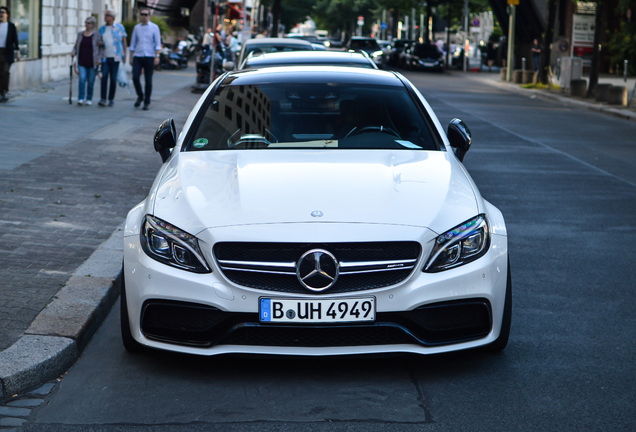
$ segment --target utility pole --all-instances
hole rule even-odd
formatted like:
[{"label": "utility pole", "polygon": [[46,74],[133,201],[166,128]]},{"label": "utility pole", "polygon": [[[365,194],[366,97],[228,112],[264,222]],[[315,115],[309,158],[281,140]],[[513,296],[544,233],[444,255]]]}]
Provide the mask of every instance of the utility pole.
[{"label": "utility pole", "polygon": [[464,72],[468,72],[469,58],[469,46],[467,42],[469,35],[469,15],[468,0],[464,0],[464,28],[465,32],[464,51],[464,63],[463,68]]},{"label": "utility pole", "polygon": [[507,50],[507,60],[506,81],[511,82],[512,80],[512,73],[514,65],[514,54],[515,34],[516,12],[516,8],[519,3],[519,0],[508,0],[509,10],[510,8],[509,21],[508,43]]}]

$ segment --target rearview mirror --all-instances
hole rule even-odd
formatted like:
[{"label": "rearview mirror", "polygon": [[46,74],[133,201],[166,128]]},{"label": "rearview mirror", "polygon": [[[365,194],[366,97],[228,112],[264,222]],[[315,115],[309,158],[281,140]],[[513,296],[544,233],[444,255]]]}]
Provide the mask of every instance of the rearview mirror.
[{"label": "rearview mirror", "polygon": [[463,162],[464,157],[471,145],[472,139],[470,131],[465,123],[461,119],[455,118],[450,121],[447,130],[447,136],[451,145],[455,150],[455,154],[459,160]]},{"label": "rearview mirror", "polygon": [[176,146],[176,130],[173,118],[162,121],[154,136],[154,148],[160,155],[164,163],[169,157],[173,148]]}]

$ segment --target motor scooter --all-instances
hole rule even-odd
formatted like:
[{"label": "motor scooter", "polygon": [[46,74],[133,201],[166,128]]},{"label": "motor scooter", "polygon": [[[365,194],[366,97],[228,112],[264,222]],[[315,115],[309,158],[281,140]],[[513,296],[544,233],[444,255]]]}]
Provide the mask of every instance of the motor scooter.
[{"label": "motor scooter", "polygon": [[[211,72],[212,62],[212,47],[209,45],[200,45],[201,53],[196,64],[196,69],[197,75],[195,84],[192,88],[193,92],[204,91],[208,87],[212,80]],[[215,48],[214,57],[214,79],[225,72],[225,71],[234,69],[234,62],[227,60],[228,49],[220,44]]]}]

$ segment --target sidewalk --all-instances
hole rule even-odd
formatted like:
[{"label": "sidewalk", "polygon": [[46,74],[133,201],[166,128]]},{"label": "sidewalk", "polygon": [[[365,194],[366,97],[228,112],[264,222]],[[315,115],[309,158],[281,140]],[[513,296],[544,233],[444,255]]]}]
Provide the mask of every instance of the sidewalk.
[{"label": "sidewalk", "polygon": [[144,198],[161,162],[152,145],[155,130],[161,121],[174,116],[178,131],[200,95],[191,93],[190,88],[195,80],[194,67],[178,71],[159,71],[154,74],[152,102],[149,111],[133,108],[136,95],[125,88],[118,87],[114,107],[98,107],[99,81],[97,79],[93,106],[77,106],[77,76],[73,82],[73,103],[69,104],[69,80],[45,84],[42,88],[11,92],[9,102],[0,105],[3,126],[0,133],[0,219],[5,228],[0,234],[0,396],[0,400],[59,376],[73,364],[118,296],[118,283],[122,252],[122,223],[128,210]]},{"label": "sidewalk", "polygon": [[[524,88],[520,85],[501,80],[500,69],[495,69],[491,72],[484,70],[476,72],[452,72],[455,73],[462,73],[469,79],[477,80],[490,85],[521,93],[553,100],[564,105],[573,106],[604,113],[636,122],[636,94],[633,98],[629,106],[610,105],[605,102],[598,102],[593,98],[588,99],[586,98],[572,97],[564,90],[551,90],[529,89]],[[625,86],[628,91],[628,99],[632,94],[636,81],[636,77],[629,77],[625,82],[622,77],[618,77],[611,75],[601,75],[598,81],[599,84],[609,84],[617,86]],[[589,77],[582,77],[589,82]]]}]

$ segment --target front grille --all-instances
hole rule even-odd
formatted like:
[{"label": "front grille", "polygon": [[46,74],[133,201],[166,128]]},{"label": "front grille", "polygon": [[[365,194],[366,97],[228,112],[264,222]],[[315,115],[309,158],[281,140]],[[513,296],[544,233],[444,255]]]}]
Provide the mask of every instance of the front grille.
[{"label": "front grille", "polygon": [[427,305],[407,312],[378,313],[374,323],[336,324],[325,325],[309,324],[304,325],[262,324],[258,321],[258,314],[224,312],[212,307],[182,302],[149,300],[143,304],[141,325],[143,334],[148,338],[174,344],[203,347],[223,345],[318,347],[366,346],[373,345],[414,344],[429,346],[449,344],[478,339],[486,336],[490,331],[492,324],[490,303],[484,299],[471,299]]},{"label": "front grille", "polygon": [[215,245],[214,254],[223,273],[230,281],[242,286],[271,291],[293,293],[308,293],[307,289],[300,284],[296,274],[296,265],[303,254],[314,249],[326,250],[335,256],[340,266],[340,275],[335,284],[323,292],[327,294],[358,291],[385,287],[401,283],[411,274],[421,253],[421,245],[416,242],[371,242],[349,243],[274,243],[222,242]]}]

